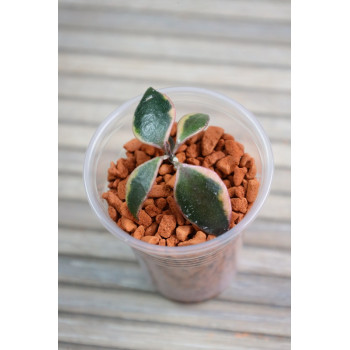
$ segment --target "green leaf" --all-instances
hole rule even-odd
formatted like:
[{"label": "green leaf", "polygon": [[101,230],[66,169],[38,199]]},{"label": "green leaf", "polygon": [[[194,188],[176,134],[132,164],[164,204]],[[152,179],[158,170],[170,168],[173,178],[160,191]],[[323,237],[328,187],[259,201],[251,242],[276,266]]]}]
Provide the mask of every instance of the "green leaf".
[{"label": "green leaf", "polygon": [[209,121],[209,115],[200,113],[193,114],[188,114],[182,117],[179,121],[177,125],[177,139],[176,144],[178,146],[188,139],[204,129],[208,125]]},{"label": "green leaf", "polygon": [[147,89],[135,111],[133,123],[133,132],[138,139],[144,143],[163,149],[165,141],[167,141],[170,135],[171,128],[175,119],[175,109],[172,102],[166,95],[162,94],[151,87]]},{"label": "green leaf", "polygon": [[209,169],[203,167],[184,164],[179,164],[176,175],[176,180],[174,190],[174,196],[177,203],[184,216],[191,222],[201,228],[204,232],[216,235],[220,235],[228,230],[232,211],[230,199],[226,186],[217,174]]},{"label": "green leaf", "polygon": [[142,164],[135,169],[131,174],[128,179],[126,186],[126,199],[127,205],[130,211],[135,218],[138,219],[138,214],[154,182],[158,172],[160,166],[162,162],[164,157],[162,156],[160,157],[156,157]]}]

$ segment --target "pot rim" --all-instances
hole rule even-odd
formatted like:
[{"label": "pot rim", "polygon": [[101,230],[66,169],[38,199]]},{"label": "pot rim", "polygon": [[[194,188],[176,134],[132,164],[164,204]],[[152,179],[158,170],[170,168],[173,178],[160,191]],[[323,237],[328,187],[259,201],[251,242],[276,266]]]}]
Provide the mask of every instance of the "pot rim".
[{"label": "pot rim", "polygon": [[174,258],[193,254],[198,255],[212,251],[234,239],[255,219],[262,207],[270,191],[272,182],[274,165],[272,149],[269,139],[260,123],[253,114],[240,104],[231,98],[216,92],[207,89],[195,87],[169,87],[157,89],[163,93],[168,94],[181,92],[196,93],[202,95],[208,95],[231,105],[235,109],[239,110],[251,123],[255,128],[256,133],[260,136],[262,147],[261,152],[266,154],[267,159],[270,163],[262,169],[262,174],[264,178],[263,186],[259,189],[260,192],[251,209],[237,225],[223,234],[212,240],[191,246],[175,247],[160,246],[147,243],[140,240],[136,239],[121,229],[107,214],[98,201],[94,193],[93,183],[91,175],[91,166],[96,146],[103,138],[103,134],[110,124],[118,118],[132,105],[141,99],[142,95],[139,95],[127,101],[110,113],[104,121],[99,126],[95,132],[88,146],[85,157],[83,174],[85,189],[90,206],[105,228],[112,234],[126,243],[134,249],[153,255],[162,256],[173,256]]}]

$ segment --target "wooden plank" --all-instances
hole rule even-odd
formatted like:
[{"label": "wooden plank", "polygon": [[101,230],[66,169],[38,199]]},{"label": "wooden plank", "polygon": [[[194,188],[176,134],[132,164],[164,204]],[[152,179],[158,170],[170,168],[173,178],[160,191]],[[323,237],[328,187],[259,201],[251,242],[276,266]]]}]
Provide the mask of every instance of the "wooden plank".
[{"label": "wooden plank", "polygon": [[[269,219],[281,221],[285,221],[289,222],[291,217],[290,208],[291,205],[290,196],[282,194],[275,194],[271,193],[268,197],[257,218]],[[69,193],[69,187],[64,187],[64,183],[59,183],[59,197],[64,200],[71,199],[82,199],[76,197],[77,195],[85,197],[84,192],[82,190]]]},{"label": "wooden plank", "polygon": [[181,85],[186,85],[196,83],[197,85],[206,84],[213,84],[230,87],[234,86],[249,89],[267,89],[271,91],[284,92],[288,93],[290,90],[290,70],[286,69],[259,67],[248,67],[229,65],[215,65],[202,63],[184,62],[171,62],[163,60],[142,58],[124,57],[115,57],[90,54],[68,53],[64,52],[59,54],[58,66],[60,72],[75,74],[93,74],[110,77],[116,77],[123,76],[132,79],[146,79],[150,81],[156,78],[166,81],[171,80]]},{"label": "wooden plank", "polygon": [[263,207],[258,215],[258,219],[259,218],[282,221],[286,222],[290,222],[291,216],[291,200],[290,196],[270,194],[266,200]]},{"label": "wooden plank", "polygon": [[283,21],[287,22],[290,21],[290,2],[279,2],[268,0],[251,1],[243,0],[228,1],[226,0],[216,0],[215,2],[208,0],[194,0],[190,1],[182,0],[173,1],[169,0],[135,0],[130,2],[126,2],[122,0],[101,0],[97,3],[93,0],[60,0],[58,4],[65,5],[69,5],[84,9],[89,8],[95,10],[101,9],[112,10],[124,10],[122,9],[135,10],[144,13],[150,11],[162,14],[164,12],[168,13],[203,17],[203,19],[210,17],[218,17],[221,19],[232,19],[267,20],[270,22],[276,21],[280,22]]},{"label": "wooden plank", "polygon": [[175,350],[201,350],[205,349],[226,350],[241,350],[245,349],[256,350],[270,349],[277,350],[290,350],[290,340],[287,338],[268,337],[238,333],[219,331],[204,329],[195,329],[187,327],[163,325],[160,326],[151,322],[140,322],[116,319],[112,319],[88,316],[67,314],[60,314],[58,323],[59,341],[77,344],[86,344],[94,347],[108,347],[139,350],[160,350],[164,349]]},{"label": "wooden plank", "polygon": [[91,289],[87,287],[78,287],[60,286],[59,291],[58,305],[61,312],[78,313],[85,313],[101,317],[112,317],[143,322],[153,322],[165,325],[193,326],[215,331],[220,330],[234,332],[243,332],[283,336],[290,337],[290,310],[285,308],[276,308],[263,305],[256,305],[236,303],[232,302],[228,303],[216,300],[212,300],[198,304],[183,304],[173,302],[153,293],[143,293],[132,291]]},{"label": "wooden plank", "polygon": [[264,221],[257,219],[245,230],[244,235],[244,244],[262,247],[268,247],[278,249],[285,249],[290,250],[291,244],[290,223],[282,223],[278,222]]},{"label": "wooden plank", "polygon": [[[82,174],[85,152],[81,150],[60,149],[58,153],[58,169],[60,173],[64,175],[71,174],[78,176],[82,179]],[[290,194],[291,180],[291,173],[290,169],[277,167],[275,170],[273,179],[272,188],[273,192],[288,195]],[[59,186],[62,197],[66,189],[59,181]],[[80,194],[78,198],[83,198],[81,190],[77,187],[74,191],[79,190]],[[66,184],[71,188],[73,185]],[[75,180],[79,182],[79,179]]]},{"label": "wooden plank", "polygon": [[[59,282],[69,284],[78,284],[86,286],[90,286],[103,289],[106,288],[133,290],[145,292],[156,292],[154,287],[139,265],[132,262],[118,261],[96,260],[90,259],[83,257],[59,256],[58,263],[58,274]],[[219,295],[216,299],[221,300],[246,303],[270,305],[286,307],[290,307],[290,280],[286,278],[282,278],[269,276],[261,276],[238,273],[229,288]]]},{"label": "wooden plank", "polygon": [[[59,93],[60,97],[80,99],[83,99],[82,103],[94,103],[95,101],[102,102],[107,102],[112,108],[107,110],[105,116],[124,102],[134,97],[139,95],[148,88],[150,84],[156,89],[168,86],[178,86],[184,84],[171,81],[159,81],[156,76],[150,80],[131,79],[120,77],[106,77],[86,75],[80,76],[67,75],[61,72],[58,79]],[[214,90],[227,96],[235,100],[256,114],[281,115],[289,117],[290,113],[290,95],[278,92],[255,91],[243,90],[239,88],[231,87],[213,86],[211,83],[199,85],[203,88]],[[199,86],[196,82],[192,85]]]},{"label": "wooden plank", "polygon": [[[82,227],[89,227],[97,229],[101,229],[101,225],[95,217],[86,201],[86,196],[82,181],[82,177],[71,177],[67,175],[59,175],[58,189],[60,201],[59,206],[61,214],[60,219],[61,224],[63,225],[81,228]],[[258,216],[265,220],[256,219],[249,227],[246,233],[246,242],[252,245],[274,247],[278,247],[286,249],[290,249],[290,228],[289,219],[285,222],[266,221],[271,215],[265,218],[263,213]],[[272,213],[272,221],[276,215],[279,211]],[[65,182],[64,177],[75,180]],[[87,222],[87,226],[80,226],[83,222]],[[287,209],[290,210],[289,203]],[[73,210],[73,216],[70,210]],[[68,201],[75,200],[72,202]]]},{"label": "wooden plank", "polygon": [[91,30],[106,30],[114,32],[143,33],[152,34],[157,36],[174,36],[179,37],[190,36],[193,38],[202,38],[214,40],[219,38],[220,40],[248,42],[269,43],[267,44],[276,43],[288,46],[290,45],[290,23],[275,23],[268,21],[251,21],[242,19],[230,20],[224,20],[220,18],[208,18],[204,20],[201,18],[195,18],[191,16],[172,13],[155,13],[144,11],[140,12],[121,9],[116,10],[96,8],[92,9],[80,6],[72,7],[61,5],[59,9],[58,23],[60,27],[83,28]]},{"label": "wooden plank", "polygon": [[79,150],[70,150],[60,149],[58,153],[58,171],[60,172],[71,173],[82,176],[83,168],[85,153]]},{"label": "wooden plank", "polygon": [[[59,101],[58,113],[59,117],[59,122],[66,124],[92,125],[96,127],[99,123],[103,121],[107,115],[113,111],[117,106],[110,103],[102,102],[97,103],[93,101],[69,100],[62,97]],[[256,115],[257,118],[270,138],[279,141],[290,141],[290,118],[279,118],[262,115]]]},{"label": "wooden plank", "polygon": [[[58,169],[60,173],[64,176],[68,174],[72,174],[78,176],[81,180],[83,167],[85,152],[78,150],[74,150],[60,149],[58,156]],[[282,168],[275,168],[272,186],[272,191],[288,195],[290,194],[291,174],[290,169]],[[86,197],[81,195],[82,192],[77,187],[74,191],[79,190],[80,194],[77,198],[84,198]],[[59,183],[59,187],[61,188],[61,191],[65,191],[65,187]],[[74,185],[67,184],[70,188]],[[73,179],[69,181],[75,181]],[[76,181],[80,181],[77,178]]]},{"label": "wooden plank", "polygon": [[[61,147],[74,149],[75,148],[86,149],[93,135],[97,128],[93,126],[83,125],[59,124],[58,131],[58,138],[59,146]],[[290,167],[290,152],[291,154],[290,145],[288,142],[272,142],[272,146],[274,157],[276,167]],[[122,143],[127,141],[127,138],[120,140],[122,148]],[[127,135],[123,135],[123,137],[127,137]]]},{"label": "wooden plank", "polygon": [[[101,229],[102,226],[97,219],[96,215],[92,211],[90,207],[87,202],[73,201],[61,198],[58,202],[58,212],[59,222],[61,225],[78,228],[90,228]],[[257,222],[265,221],[270,219],[272,222],[279,218],[276,216],[278,212],[278,208],[274,208],[275,211],[268,216],[265,216],[261,213],[258,215]],[[278,228],[280,224],[284,226],[289,224],[290,220],[289,219],[284,221],[284,222],[280,220],[275,222]]]},{"label": "wooden plank", "polygon": [[189,37],[178,38],[174,37],[159,37],[154,35],[142,34],[118,33],[102,32],[90,30],[78,30],[61,28],[59,32],[59,50],[68,51],[93,52],[102,54],[132,57],[132,56],[147,57],[174,61],[178,60],[187,61],[204,62],[217,64],[264,65],[268,66],[289,68],[290,64],[290,47],[287,46],[265,45],[257,43],[254,44],[241,42],[233,43],[217,40],[213,41],[205,40],[200,40]]},{"label": "wooden plank", "polygon": [[58,341],[58,350],[126,350],[124,349],[113,347],[105,347],[93,346],[85,344],[74,344],[74,343]]},{"label": "wooden plank", "polygon": [[[86,198],[84,186],[82,179],[82,163],[76,165],[79,172],[78,174],[64,173],[59,174],[58,183],[58,190],[60,198],[77,200],[85,200]],[[273,183],[272,184],[271,192],[274,194],[290,195],[290,170],[278,169],[275,174]],[[61,165],[59,169],[62,169]]]},{"label": "wooden plank", "polygon": [[[60,179],[58,184],[59,188],[59,195],[65,198],[84,199],[86,198],[84,190],[82,187],[82,172],[85,152],[77,150],[69,150],[61,149],[58,154],[58,168],[60,175]],[[272,185],[272,192],[276,194],[290,195],[291,181],[291,171],[288,169],[276,168],[274,174]],[[73,176],[69,179],[63,178],[68,176],[69,174]]]},{"label": "wooden plank", "polygon": [[[126,261],[136,261],[131,249],[124,243],[107,232],[86,230],[76,230],[59,228],[59,253],[66,255],[75,255],[87,257],[104,258],[121,260]],[[290,277],[290,252],[273,249],[269,249],[260,247],[244,246],[239,258],[239,271],[244,273],[257,274],[285,277]]]},{"label": "wooden plank", "polygon": [[[270,248],[290,250],[290,224],[270,221],[264,221],[257,219],[244,231],[244,240],[245,244],[260,247],[266,247]],[[59,200],[59,223],[65,227],[71,227],[74,234],[76,230],[80,230],[84,232],[89,230],[104,231],[105,230],[92,212],[90,208],[86,203],[72,202],[63,201],[63,205]],[[66,208],[69,208],[76,211],[69,214]],[[68,252],[70,243],[70,241],[64,251]],[[85,225],[83,219],[85,214],[87,221]],[[85,209],[85,213],[80,213],[84,207]],[[90,236],[86,236],[94,239],[95,235]]]}]

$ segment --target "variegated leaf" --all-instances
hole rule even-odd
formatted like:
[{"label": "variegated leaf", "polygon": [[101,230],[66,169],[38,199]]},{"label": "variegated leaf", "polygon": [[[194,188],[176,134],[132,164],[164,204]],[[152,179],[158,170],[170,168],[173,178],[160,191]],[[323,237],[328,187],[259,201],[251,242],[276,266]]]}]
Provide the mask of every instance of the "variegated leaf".
[{"label": "variegated leaf", "polygon": [[151,87],[147,89],[135,111],[133,123],[133,132],[138,139],[144,143],[163,149],[165,141],[167,141],[170,135],[171,128],[175,119],[175,109],[173,103],[166,95],[161,93]]},{"label": "variegated leaf", "polygon": [[220,235],[228,230],[232,211],[230,199],[226,186],[217,174],[209,169],[202,167],[179,163],[176,175],[176,180],[174,190],[174,196],[177,203],[184,216],[191,222],[201,228],[204,232],[216,235]]},{"label": "variegated leaf", "polygon": [[188,114],[182,117],[179,121],[177,125],[177,133],[176,148],[188,139],[204,129],[208,125],[209,121],[209,115],[200,113],[196,113],[194,114]]},{"label": "variegated leaf", "polygon": [[126,186],[126,200],[129,210],[136,219],[138,219],[138,214],[154,182],[158,172],[160,166],[162,162],[164,157],[162,156],[160,157],[156,157],[142,164],[135,169],[131,174],[128,179]]}]

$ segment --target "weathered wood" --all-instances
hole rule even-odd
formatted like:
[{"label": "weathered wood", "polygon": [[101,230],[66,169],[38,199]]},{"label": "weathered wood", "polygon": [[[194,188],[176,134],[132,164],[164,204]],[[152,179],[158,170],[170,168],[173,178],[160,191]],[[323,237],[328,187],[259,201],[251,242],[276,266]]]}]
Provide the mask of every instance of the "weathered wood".
[{"label": "weathered wood", "polygon": [[279,249],[285,249],[290,250],[291,245],[290,224],[286,222],[284,223],[278,222],[264,221],[257,219],[245,230],[244,235],[244,241],[245,245],[250,245],[263,247],[267,247]]},{"label": "weathered wood", "polygon": [[[98,124],[102,122],[106,117],[110,113],[115,109],[117,105],[113,105],[110,103],[97,103],[92,101],[68,100],[63,98],[59,100],[59,121],[63,124],[91,125],[97,128]],[[290,118],[279,118],[263,115],[256,115],[257,118],[270,138],[276,141],[290,141]]]},{"label": "weathered wood", "polygon": [[[256,246],[276,248],[286,249],[290,249],[290,226],[289,222],[276,222],[257,219],[245,230],[245,242],[250,245]],[[59,223],[61,226],[79,229],[104,230],[101,224],[93,213],[89,206],[86,202],[78,202],[60,199],[58,203],[58,211]]]},{"label": "weathered wood", "polygon": [[[151,85],[157,89],[167,86],[182,86],[186,83],[167,80],[159,80],[159,76],[155,75],[151,80],[144,80],[135,78],[115,77],[92,76],[91,74],[79,75],[66,74],[60,71],[58,82],[60,96],[68,98],[83,99],[85,102],[90,100],[110,103],[113,107],[106,112],[108,114],[122,103],[132,98],[141,94]],[[192,86],[198,86],[219,92],[235,100],[256,114],[275,115],[281,115],[289,117],[290,113],[290,95],[280,92],[256,91],[246,90],[236,87],[225,87],[217,85],[192,82]]]},{"label": "weathered wood", "polygon": [[190,327],[194,325],[200,328],[237,332],[244,332],[283,336],[290,336],[289,310],[285,308],[278,308],[262,305],[254,305],[231,302],[223,302],[215,299],[199,304],[184,304],[171,301],[152,293],[143,293],[132,291],[91,289],[87,287],[77,287],[61,286],[59,292],[59,311],[75,313],[83,313],[105,317],[113,317],[144,322],[155,322],[164,325],[177,325]]},{"label": "weathered wood", "polygon": [[249,19],[268,20],[269,22],[278,21],[290,21],[290,1],[280,2],[268,0],[251,1],[243,0],[228,1],[226,0],[216,0],[215,2],[208,0],[196,0],[192,1],[178,0],[176,2],[169,0],[154,0],[150,1],[144,0],[135,0],[130,2],[126,2],[122,0],[101,0],[97,3],[92,0],[60,0],[58,4],[65,5],[83,6],[81,8],[102,9],[118,10],[123,9],[136,10],[144,13],[148,11],[153,11],[161,14],[165,13],[174,13],[189,16],[204,16],[203,21],[208,15],[211,17],[219,17],[223,19]]},{"label": "weathered wood", "polygon": [[80,344],[76,344],[69,342],[64,342],[59,340],[58,343],[58,350],[126,350],[124,349],[123,349],[115,347],[106,347],[104,346],[102,347],[94,345]]},{"label": "weathered wood", "polygon": [[170,62],[163,60],[142,58],[104,56],[93,54],[89,55],[76,53],[60,53],[58,63],[60,73],[61,72],[76,74],[94,74],[103,76],[114,77],[125,76],[127,71],[128,78],[145,79],[152,80],[156,76],[161,77],[162,80],[171,80],[179,84],[186,85],[196,83],[197,85],[206,84],[217,84],[223,86],[231,86],[256,89],[265,89],[273,91],[283,91],[287,93],[290,91],[290,69],[285,69],[258,67],[237,67],[233,65],[215,65],[202,63],[182,62]]},{"label": "weathered wood", "polygon": [[[244,237],[245,243],[250,245],[290,250],[290,224],[286,222],[282,222],[264,221],[257,219],[246,229]],[[104,229],[96,217],[92,212],[87,203],[76,202],[72,202],[65,200],[59,200],[59,224],[64,227],[70,227],[74,229],[80,229],[84,230],[88,229],[95,230],[104,230]]]},{"label": "weathered wood", "polygon": [[[59,228],[59,253],[63,254],[94,257],[99,258],[106,258],[127,261],[137,261],[131,249],[131,248],[108,232],[85,230],[76,230]],[[244,246],[240,254],[239,261],[239,271],[246,273],[268,275],[284,277],[290,276],[290,252],[251,246]]]},{"label": "weathered wood", "polygon": [[[77,169],[79,172],[77,175],[73,174],[59,174],[58,179],[58,192],[60,198],[78,200],[85,200],[86,198],[85,190],[82,177],[82,164],[77,164]],[[284,196],[290,196],[290,170],[278,169],[275,174],[274,180],[272,184],[271,190],[272,194],[280,194]],[[61,165],[59,169],[62,169]],[[106,182],[107,185],[107,179]]]},{"label": "weathered wood", "polygon": [[[66,148],[75,148],[86,149],[93,135],[97,128],[93,126],[84,125],[59,124],[58,131],[58,138],[59,146]],[[291,154],[290,144],[287,142],[276,142],[271,143],[273,151],[274,156],[275,166],[280,167],[290,167],[290,152]],[[120,133],[120,147],[129,140],[133,136],[131,131],[128,127],[124,133]]]},{"label": "weathered wood", "polygon": [[[285,221],[289,222],[291,217],[290,210],[291,202],[291,198],[287,195],[274,194],[270,194],[267,199],[258,215],[258,218],[276,220],[281,221]],[[61,183],[59,184],[60,188],[59,197],[64,200],[66,199],[63,195],[68,195],[70,199],[76,199],[77,192],[69,193],[66,189],[61,187],[62,185]],[[80,189],[79,196],[84,194]],[[76,210],[83,210],[85,209],[77,207]]]},{"label": "weathered wood", "polygon": [[[74,150],[60,149],[58,156],[58,171],[64,175],[61,175],[66,177],[67,173],[76,175],[79,178],[68,180],[73,181],[76,185],[82,178],[82,174],[85,153],[80,150]],[[286,195],[290,195],[291,173],[290,169],[282,168],[275,168],[272,186],[272,190],[278,193],[282,193]],[[59,180],[59,195],[65,196],[64,192],[67,192],[67,188]],[[78,187],[73,190],[80,193],[76,198],[86,198],[82,195],[83,193],[81,188]],[[66,184],[71,188],[73,184]]]},{"label": "weathered wood", "polygon": [[90,9],[83,7],[69,7],[62,5],[59,11],[58,23],[60,27],[65,26],[77,28],[87,28],[96,30],[106,30],[116,32],[130,32],[137,33],[141,32],[151,34],[158,36],[178,36],[176,37],[190,36],[194,38],[216,39],[231,41],[254,42],[270,44],[277,43],[284,45],[289,46],[290,42],[290,23],[272,23],[268,21],[232,20],[194,18],[190,16],[185,16],[172,13],[160,15],[156,13],[137,12],[128,10]]},{"label": "weathered wood", "polygon": [[238,42],[233,44],[229,44],[225,41],[215,40],[216,41],[194,39],[190,37],[179,38],[173,37],[162,37],[151,35],[123,33],[116,34],[108,32],[102,32],[90,30],[78,30],[61,28],[59,35],[59,49],[91,53],[92,52],[110,55],[121,55],[145,57],[157,57],[158,59],[203,62],[217,64],[262,65],[278,67],[289,67],[290,63],[290,48],[279,45],[267,45]]},{"label": "weathered wood", "polygon": [[104,318],[70,314],[63,314],[59,316],[59,332],[61,341],[82,344],[93,345],[107,347],[116,347],[126,349],[149,350],[168,349],[172,350],[183,349],[196,349],[201,350],[205,348],[209,349],[224,350],[241,350],[245,349],[256,350],[270,349],[277,350],[285,350],[290,349],[290,341],[285,338],[268,337],[259,335],[252,335],[240,332],[231,332],[217,331],[197,328],[193,328],[161,324],[161,325],[150,322],[142,322],[142,323],[120,319],[108,319]]},{"label": "weathered wood", "polygon": [[[62,225],[80,228],[95,228],[100,229],[102,226],[86,201],[74,201],[62,198],[58,202],[58,215],[59,221]],[[290,220],[290,214],[283,212],[287,211],[290,206],[290,197],[274,196],[270,195],[268,201],[258,216],[256,220],[269,220],[273,221],[278,220],[277,223],[289,224]],[[282,210],[277,207],[284,201]],[[272,215],[277,212],[279,216]],[[277,198],[277,201],[273,200]],[[280,215],[284,213],[284,216]]]},{"label": "weathered wood", "polygon": [[[58,271],[59,282],[69,284],[77,284],[102,288],[125,289],[129,289],[146,292],[156,292],[152,284],[138,264],[132,262],[120,261],[97,260],[91,259],[85,257],[59,256],[58,265]],[[247,303],[290,307],[290,280],[286,278],[282,278],[269,276],[262,276],[239,273],[232,282],[229,288],[216,298],[222,300]]]},{"label": "weathered wood", "polygon": [[[59,349],[134,350],[182,349],[249,350],[268,349],[281,350],[290,349],[290,85],[290,1],[272,0],[177,0],[136,0],[127,2],[120,0],[59,0],[59,7],[59,234]],[[104,229],[88,205],[83,187],[82,172],[85,149],[98,124],[119,105],[144,91],[150,85],[157,89],[167,86],[198,86],[219,92],[236,100],[256,115],[272,141],[276,168],[271,194],[259,216],[244,233],[244,244],[239,259],[239,271],[229,288],[216,298],[205,303],[185,305],[170,301],[158,295],[137,262],[130,248]]]}]

